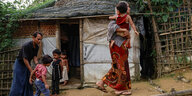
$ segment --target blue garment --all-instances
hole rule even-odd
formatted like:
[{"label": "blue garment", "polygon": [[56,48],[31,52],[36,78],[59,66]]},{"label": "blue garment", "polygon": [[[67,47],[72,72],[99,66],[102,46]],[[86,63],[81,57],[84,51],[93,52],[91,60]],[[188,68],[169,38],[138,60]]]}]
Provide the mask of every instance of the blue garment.
[{"label": "blue garment", "polygon": [[40,96],[41,92],[46,96],[50,96],[50,92],[48,88],[47,90],[45,87],[45,85],[41,80],[37,79],[36,78],[35,83],[36,91],[35,96]]},{"label": "blue garment", "polygon": [[29,82],[30,73],[28,69],[24,63],[23,61],[16,59],[14,66],[13,73],[13,79],[11,87],[9,96],[33,96],[33,91],[32,86]]}]

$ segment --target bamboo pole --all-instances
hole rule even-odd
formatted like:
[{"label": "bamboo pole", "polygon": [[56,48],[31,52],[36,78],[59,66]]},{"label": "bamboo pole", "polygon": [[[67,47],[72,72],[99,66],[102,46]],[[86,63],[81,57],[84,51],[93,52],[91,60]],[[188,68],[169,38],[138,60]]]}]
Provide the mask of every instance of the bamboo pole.
[{"label": "bamboo pole", "polygon": [[83,19],[79,19],[79,29],[80,43],[80,68],[81,72],[80,70],[81,76],[81,86],[83,86],[84,80],[84,66],[83,53]]},{"label": "bamboo pole", "polygon": [[[160,57],[162,53],[160,52],[162,52],[160,46],[161,48],[161,46],[159,38],[157,31],[157,28],[155,18],[156,17],[152,16],[152,23],[154,34],[156,45],[155,43],[156,48],[157,58],[159,55]],[[151,5],[151,1],[150,0],[146,0],[148,1],[148,6],[150,10],[150,13],[154,13],[153,12]],[[157,69],[159,73],[158,72],[158,77],[160,77],[161,76],[161,67],[160,66],[156,65],[159,67],[160,67],[160,68]],[[159,60],[157,60],[157,64],[158,64]]]},{"label": "bamboo pole", "polygon": [[61,38],[60,25],[59,21],[56,21],[56,48],[61,49]]}]

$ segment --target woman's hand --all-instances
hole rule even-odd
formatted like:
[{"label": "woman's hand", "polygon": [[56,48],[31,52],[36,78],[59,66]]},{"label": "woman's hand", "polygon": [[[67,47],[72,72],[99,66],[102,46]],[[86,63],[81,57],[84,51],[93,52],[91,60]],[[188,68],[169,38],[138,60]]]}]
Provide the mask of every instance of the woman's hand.
[{"label": "woman's hand", "polygon": [[123,38],[124,37],[128,37],[126,38],[130,39],[130,34],[128,30],[125,30]]},{"label": "woman's hand", "polygon": [[136,35],[140,35],[139,34],[136,30],[135,33]]}]

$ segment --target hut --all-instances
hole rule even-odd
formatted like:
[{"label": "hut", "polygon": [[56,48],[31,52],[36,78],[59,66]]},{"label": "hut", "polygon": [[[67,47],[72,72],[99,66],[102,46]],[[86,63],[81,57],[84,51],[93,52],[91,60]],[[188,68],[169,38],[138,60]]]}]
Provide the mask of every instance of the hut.
[{"label": "hut", "polygon": [[[115,11],[114,10],[115,5],[120,1],[116,0],[61,0],[49,5],[53,5],[53,6],[37,10],[30,14],[30,18],[26,18],[20,19],[19,26],[18,30],[14,35],[17,47],[30,40],[31,40],[31,34],[36,31],[41,31],[44,35],[38,56],[40,57],[44,54],[48,54],[52,56],[52,51],[57,48],[67,52],[70,68],[69,75],[72,82],[72,87],[78,85],[84,86],[92,84],[101,79],[107,72],[111,66],[111,59],[109,50],[108,45],[107,36],[107,28],[109,21],[108,16],[113,15]],[[132,47],[129,51],[129,60],[131,75],[132,79],[138,79],[140,74],[139,58],[140,54],[139,43],[139,37],[135,37],[131,39]],[[2,94],[8,91],[11,85],[12,72],[11,68],[5,66],[13,66],[14,60],[18,49],[15,50],[11,50],[1,53],[1,60],[5,63],[9,63],[9,65],[1,66],[3,70],[8,70],[9,76],[6,75],[9,79],[2,79],[2,86],[4,89],[0,90]],[[130,2],[132,9],[132,16],[135,23],[138,28],[143,35],[145,32],[144,28],[143,17],[139,14],[134,2]],[[3,72],[2,75],[3,77],[5,75]],[[14,57],[12,53],[15,53]],[[48,71],[51,73],[51,70]],[[51,69],[51,67],[48,68]]]},{"label": "hut", "polygon": [[[118,1],[114,0],[61,0],[56,2],[54,6],[42,9],[37,10],[31,14],[31,17],[26,19],[21,19],[20,26],[18,30],[15,35],[18,41],[16,45],[21,45],[28,40],[30,40],[29,35],[35,31],[41,31],[45,35],[42,41],[42,54],[48,54],[52,56],[52,51],[56,48],[67,51],[68,56],[69,60],[70,70],[72,72],[69,72],[71,77],[77,77],[82,81],[80,82],[85,84],[89,83],[93,83],[101,79],[104,74],[109,70],[110,66],[111,60],[106,33],[107,33],[107,26],[109,22],[108,17],[109,16],[114,14],[114,8]],[[135,54],[132,54],[133,50],[131,49],[129,61],[130,61],[131,74],[134,79],[136,74],[135,71],[135,65],[139,65],[139,44],[137,45],[138,51],[134,50]],[[137,12],[136,8],[132,8],[135,13]],[[138,59],[133,61],[133,56]],[[141,21],[140,25],[143,26]],[[139,75],[139,69],[137,73]],[[130,3],[133,4],[135,3]]]},{"label": "hut", "polygon": [[[70,73],[70,77],[75,77],[74,81],[80,83],[80,85],[94,84],[97,81],[106,73],[111,66],[111,60],[109,51],[108,44],[106,37],[107,29],[107,24],[109,23],[108,16],[114,14],[114,6],[120,0],[61,0],[56,2],[53,6],[42,9],[37,10],[30,15],[31,17],[20,20],[20,26],[15,34],[16,45],[21,46],[25,42],[30,41],[30,34],[35,31],[39,31],[43,32],[44,36],[42,43],[42,51],[39,52],[39,54],[47,54],[51,55],[52,51],[56,48],[67,51],[71,69]],[[144,68],[148,68],[150,66],[154,66],[151,62],[156,59],[155,69],[157,72],[157,76],[160,77],[164,74],[182,68],[191,67],[191,50],[192,46],[191,39],[192,26],[191,5],[192,5],[191,0],[178,0],[178,2],[181,1],[182,3],[174,12],[170,12],[166,22],[158,22],[160,18],[154,16],[153,11],[158,9],[160,7],[151,6],[150,0],[143,0],[146,1],[149,8],[151,17],[147,18],[147,19],[142,16],[135,7],[135,2],[130,2],[132,12],[132,16],[135,23],[143,37],[140,38],[140,45],[138,38],[134,37],[131,42],[133,47],[129,51],[129,62],[131,71],[131,75],[133,79],[139,77],[140,73],[140,69],[139,64]],[[12,68],[15,58],[18,49],[8,50],[9,51],[0,52],[0,95],[7,94],[11,85],[12,75]],[[150,57],[152,49],[154,51],[155,57],[153,58]],[[148,44],[144,46],[141,44],[147,41]],[[150,73],[150,69],[143,73]],[[155,51],[152,47],[154,47]],[[153,45],[154,43],[155,47]]]}]

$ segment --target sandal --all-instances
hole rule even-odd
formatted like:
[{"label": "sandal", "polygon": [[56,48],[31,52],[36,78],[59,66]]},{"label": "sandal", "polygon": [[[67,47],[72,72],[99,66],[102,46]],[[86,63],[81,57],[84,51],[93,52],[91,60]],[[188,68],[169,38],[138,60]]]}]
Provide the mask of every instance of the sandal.
[{"label": "sandal", "polygon": [[97,89],[105,93],[109,93],[108,92],[106,89],[99,86],[98,85]]},{"label": "sandal", "polygon": [[124,91],[126,92],[122,92],[122,95],[129,95],[133,94],[129,91]]},{"label": "sandal", "polygon": [[115,94],[118,95],[123,95],[121,94],[125,91],[115,91]]}]

